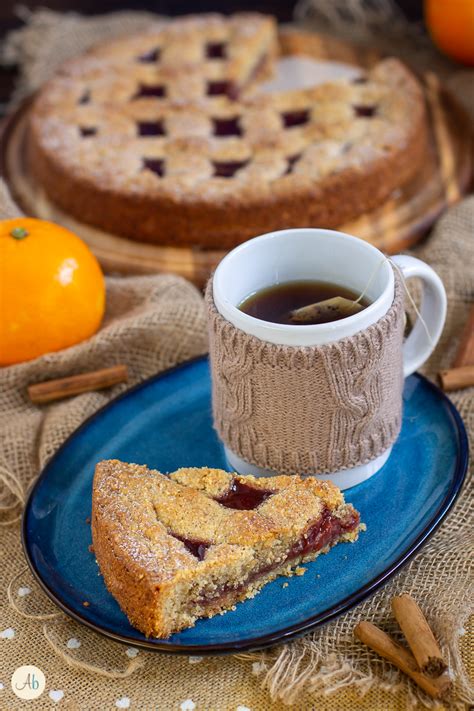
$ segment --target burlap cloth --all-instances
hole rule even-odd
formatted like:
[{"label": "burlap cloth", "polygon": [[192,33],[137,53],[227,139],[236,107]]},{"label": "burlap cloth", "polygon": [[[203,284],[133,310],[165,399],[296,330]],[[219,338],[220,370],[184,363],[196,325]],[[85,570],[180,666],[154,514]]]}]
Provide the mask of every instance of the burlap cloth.
[{"label": "burlap cloth", "polygon": [[[108,310],[102,330],[91,340],[66,351],[0,371],[0,508],[2,527],[0,534],[0,709],[11,711],[29,706],[37,709],[62,708],[83,710],[125,708],[151,710],[188,709],[225,711],[242,707],[258,711],[294,703],[295,708],[324,710],[382,709],[396,710],[431,704],[405,678],[354,640],[352,630],[359,619],[368,619],[397,634],[389,609],[390,598],[400,591],[409,591],[421,602],[455,674],[455,691],[446,708],[463,708],[474,700],[466,671],[474,666],[473,639],[463,628],[472,609],[472,535],[473,513],[472,482],[467,484],[453,512],[423,550],[396,578],[363,604],[327,626],[291,644],[262,654],[208,659],[174,657],[133,650],[100,637],[64,616],[45,598],[27,570],[21,548],[18,521],[7,523],[18,516],[30,482],[63,440],[86,417],[125,387],[119,385],[106,392],[85,394],[49,407],[33,407],[24,395],[27,383],[124,361],[129,366],[132,383],[206,350],[204,304],[196,289],[173,275],[122,279],[108,278]],[[467,317],[474,292],[474,195],[453,208],[438,222],[429,240],[414,252],[437,269],[445,284],[449,298],[447,325],[440,344],[424,371],[430,374],[452,363],[461,329]],[[111,17],[87,19],[41,11],[28,18],[28,27],[6,44],[5,53],[23,64],[22,92],[37,87],[60,61],[108,35],[143,27],[149,21],[147,14],[119,14]],[[46,691],[36,702],[20,702],[10,690],[10,676],[17,666],[31,662],[46,673]],[[430,64],[445,74],[463,102],[472,102],[467,89],[473,73],[457,71],[438,55],[431,54]],[[452,394],[472,438],[474,434],[474,388]],[[18,213],[0,185],[0,218]],[[306,17],[311,1],[299,8]],[[357,11],[359,2],[344,3]],[[406,46],[398,39],[399,55]],[[330,2],[319,2],[329,12]],[[422,63],[428,61],[426,45]]]}]

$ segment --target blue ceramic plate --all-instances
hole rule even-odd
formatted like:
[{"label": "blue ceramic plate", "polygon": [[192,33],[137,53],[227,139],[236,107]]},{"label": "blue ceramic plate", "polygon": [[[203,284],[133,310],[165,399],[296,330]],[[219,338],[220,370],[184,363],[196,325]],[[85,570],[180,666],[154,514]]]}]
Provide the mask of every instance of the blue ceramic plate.
[{"label": "blue ceramic plate", "polygon": [[459,414],[441,391],[418,374],[405,381],[403,431],[386,465],[373,478],[346,492],[346,498],[360,511],[367,528],[356,544],[342,544],[308,565],[305,576],[277,580],[267,585],[254,599],[238,604],[236,610],[207,620],[200,620],[194,627],[164,640],[149,640],[132,627],[105,586],[88,547],[91,542],[90,526],[86,521],[91,511],[91,490],[95,464],[102,459],[115,458],[147,465],[166,473],[184,466],[227,467],[222,448],[211,425],[210,380],[207,359],[198,359],[153,378],[128,391],[97,412],[68,439],[45,468],[30,495],[23,518],[23,542],[28,561],[42,588],[66,613],[94,629],[117,640],[155,650],[191,654],[221,653],[255,649],[286,641],[334,618],[371,594],[412,557],[448,513],[458,495],[466,472],[468,451],[465,431]]}]

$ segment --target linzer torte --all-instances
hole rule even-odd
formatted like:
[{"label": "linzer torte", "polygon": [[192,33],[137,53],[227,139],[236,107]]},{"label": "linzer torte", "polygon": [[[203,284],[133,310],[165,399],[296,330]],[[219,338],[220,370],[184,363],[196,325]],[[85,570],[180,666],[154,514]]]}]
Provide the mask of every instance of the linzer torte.
[{"label": "linzer torte", "polygon": [[148,636],[163,637],[190,626],[200,617],[209,617],[230,609],[239,601],[254,596],[263,585],[280,575],[290,575],[299,563],[312,560],[340,541],[356,541],[361,524],[358,512],[345,502],[340,490],[329,482],[295,476],[280,476],[265,478],[243,477],[220,470],[204,468],[185,468],[167,476],[143,466],[110,460],[97,464],[93,487],[92,530],[94,552],[106,585],[134,626]]},{"label": "linzer torte", "polygon": [[301,54],[307,51],[308,35],[291,30],[291,41],[284,40],[271,17],[248,13],[231,16],[205,15],[152,23],[146,32],[102,44],[86,54],[65,64],[39,93],[30,116],[28,150],[30,169],[51,199],[71,215],[94,226],[133,239],[168,245],[183,245],[225,249],[260,233],[280,228],[304,226],[335,227],[377,206],[418,171],[426,153],[426,120],[421,85],[398,59],[385,59],[360,76],[295,90],[268,92],[262,86],[275,69],[278,52]]}]

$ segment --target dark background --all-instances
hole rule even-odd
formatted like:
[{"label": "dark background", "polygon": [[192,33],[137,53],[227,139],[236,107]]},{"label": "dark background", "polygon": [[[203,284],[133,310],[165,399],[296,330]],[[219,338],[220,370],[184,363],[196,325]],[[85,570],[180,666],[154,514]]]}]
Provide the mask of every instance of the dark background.
[{"label": "dark background", "polygon": [[[252,10],[276,15],[282,21],[287,21],[291,19],[296,2],[291,0],[142,0],[138,2],[133,0],[25,0],[21,4],[31,9],[43,7],[58,11],[75,11],[87,14],[97,14],[122,9],[146,10],[167,15],[177,15],[187,13],[214,11],[228,13],[245,10]],[[0,0],[0,29],[2,33],[20,24],[15,17],[14,7],[19,4],[17,0]],[[397,4],[401,7],[406,15],[413,19],[420,19],[422,15],[422,0],[397,0]]]},{"label": "dark background", "polygon": [[[73,11],[85,14],[100,14],[122,9],[139,10],[146,10],[166,15],[178,15],[187,13],[214,12],[232,13],[239,11],[251,10],[275,15],[281,21],[291,21],[296,0],[143,0],[139,1],[129,0],[25,0],[21,4],[30,9],[43,7],[62,12]],[[10,30],[21,25],[21,21],[16,17],[15,7],[19,4],[18,0],[0,0],[0,40]],[[0,116],[5,113],[8,102],[16,77],[16,67],[0,67]],[[422,17],[422,0],[396,0],[398,4],[409,19],[418,20]]]}]

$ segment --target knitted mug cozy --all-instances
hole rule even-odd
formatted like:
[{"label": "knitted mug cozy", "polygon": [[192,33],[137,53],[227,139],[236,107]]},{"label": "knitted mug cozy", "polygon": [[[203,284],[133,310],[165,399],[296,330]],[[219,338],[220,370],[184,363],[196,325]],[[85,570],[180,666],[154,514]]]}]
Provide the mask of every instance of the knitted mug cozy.
[{"label": "knitted mug cozy", "polygon": [[403,290],[400,278],[396,273],[394,299],[389,311],[374,324],[352,336],[328,344],[304,347],[279,345],[264,341],[237,328],[219,314],[214,304],[211,278],[206,290],[210,344],[210,355],[214,427],[223,442],[234,454],[253,465],[285,474],[317,474],[330,473],[364,464],[378,457],[395,442],[400,430],[402,410],[404,305]]}]

